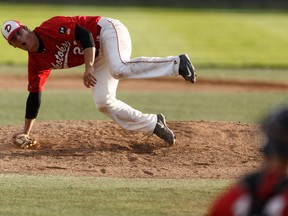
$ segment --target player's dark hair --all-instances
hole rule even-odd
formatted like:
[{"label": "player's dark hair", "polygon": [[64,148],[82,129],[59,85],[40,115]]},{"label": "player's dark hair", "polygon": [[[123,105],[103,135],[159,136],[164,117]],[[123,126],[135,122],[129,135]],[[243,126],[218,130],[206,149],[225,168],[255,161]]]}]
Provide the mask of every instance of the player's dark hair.
[{"label": "player's dark hair", "polygon": [[281,107],[271,111],[267,116],[262,123],[262,129],[264,133],[267,137],[267,142],[263,149],[266,156],[271,156],[269,155],[275,154],[280,157],[284,159],[288,160],[288,106],[281,106]]}]

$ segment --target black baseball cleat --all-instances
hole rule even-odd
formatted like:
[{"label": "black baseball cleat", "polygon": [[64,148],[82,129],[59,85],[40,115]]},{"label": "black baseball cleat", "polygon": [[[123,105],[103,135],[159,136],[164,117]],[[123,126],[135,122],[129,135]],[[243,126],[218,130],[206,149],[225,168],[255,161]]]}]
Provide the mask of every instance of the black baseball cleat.
[{"label": "black baseball cleat", "polygon": [[179,56],[180,58],[179,73],[184,79],[193,83],[195,83],[197,78],[196,71],[190,60],[188,55],[187,54],[183,54]]},{"label": "black baseball cleat", "polygon": [[153,132],[156,135],[160,138],[162,139],[171,146],[175,144],[175,137],[173,131],[169,129],[166,123],[165,116],[162,114],[157,114],[157,121],[156,126]]}]

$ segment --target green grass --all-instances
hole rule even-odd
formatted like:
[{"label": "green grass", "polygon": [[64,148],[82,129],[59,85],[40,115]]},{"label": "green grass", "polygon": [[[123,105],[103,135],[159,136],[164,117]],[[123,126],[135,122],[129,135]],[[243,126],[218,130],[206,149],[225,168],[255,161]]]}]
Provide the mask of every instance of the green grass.
[{"label": "green grass", "polygon": [[[159,56],[176,55],[182,53],[189,53],[196,66],[227,67],[241,67],[284,68],[288,67],[288,52],[285,50],[288,45],[288,28],[282,28],[288,25],[288,13],[269,10],[258,11],[252,10],[212,10],[178,9],[145,8],[135,7],[124,7],[120,9],[116,7],[84,6],[79,5],[77,6],[57,5],[5,4],[0,4],[1,10],[1,20],[14,19],[18,19],[33,29],[45,20],[56,15],[101,15],[114,18],[119,19],[127,26],[131,34],[133,46],[133,56]],[[1,38],[0,64],[26,64],[26,53],[20,50],[15,50],[5,42],[4,38]]]},{"label": "green grass", "polygon": [[145,216],[149,215],[153,216],[168,215],[180,216],[189,215],[197,216],[205,213],[211,202],[221,189],[229,184],[227,180],[183,179],[142,179],[98,178],[87,177],[30,175],[32,176],[9,174],[0,174],[0,215],[18,216],[19,215],[39,216],[50,215],[73,216],[88,215],[102,215]]},{"label": "green grass", "polygon": [[[56,15],[102,15],[119,19],[128,27],[131,34],[133,46],[133,56],[163,56],[189,53],[198,71],[199,78],[245,79],[271,81],[284,81],[288,79],[288,65],[287,38],[288,28],[282,28],[288,24],[288,13],[267,10],[263,11],[235,10],[209,10],[142,8],[131,7],[121,8],[90,6],[11,4],[0,3],[2,24],[6,19],[18,19],[32,29],[46,19]],[[40,176],[5,174],[0,174],[0,215],[72,215],[146,215],[203,215],[210,202],[223,187],[227,186],[229,182],[224,180],[192,179],[121,179],[62,176]],[[272,106],[288,102],[287,93],[264,92],[260,93],[218,92],[175,92],[170,91],[157,94],[153,92],[118,92],[118,98],[140,110],[153,113],[163,112],[171,120],[194,120],[227,121],[250,123],[257,123],[262,114]],[[38,120],[64,120],[99,119],[106,120],[107,118],[96,110],[89,90],[50,90],[44,92]],[[0,126],[23,123],[27,92],[18,90],[0,90]],[[27,54],[8,45],[1,36],[0,66],[0,75],[10,73],[15,75],[26,74],[26,69],[22,70],[27,60]],[[11,69],[6,65],[21,65],[21,68]],[[78,73],[77,69],[73,69],[72,73]]]},{"label": "green grass", "polygon": [[[229,93],[185,92],[160,92],[156,94],[152,92],[128,92],[122,91],[118,93],[118,98],[135,108],[140,110],[145,113],[157,113],[162,112],[167,115],[168,120],[196,120],[219,121],[225,121],[249,123],[257,123],[264,113],[273,106],[286,103],[288,99],[287,93],[271,93],[267,92],[257,93],[243,93],[233,92]],[[37,120],[91,120],[95,119],[102,120],[108,120],[108,118],[98,111],[94,106],[92,95],[89,90],[50,90],[44,92],[42,96],[42,106]],[[23,122],[27,92],[18,90],[0,91],[0,105],[1,109],[0,116],[1,121],[0,125],[20,124]]]}]

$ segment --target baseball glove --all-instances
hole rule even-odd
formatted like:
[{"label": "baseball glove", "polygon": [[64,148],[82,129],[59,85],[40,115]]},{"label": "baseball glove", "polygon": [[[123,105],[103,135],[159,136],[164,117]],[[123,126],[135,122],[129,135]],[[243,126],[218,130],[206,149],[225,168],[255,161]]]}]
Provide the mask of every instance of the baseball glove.
[{"label": "baseball glove", "polygon": [[21,134],[17,135],[14,139],[14,144],[23,149],[27,149],[33,147],[35,147],[37,145],[37,141],[33,139],[32,139],[26,134]]}]

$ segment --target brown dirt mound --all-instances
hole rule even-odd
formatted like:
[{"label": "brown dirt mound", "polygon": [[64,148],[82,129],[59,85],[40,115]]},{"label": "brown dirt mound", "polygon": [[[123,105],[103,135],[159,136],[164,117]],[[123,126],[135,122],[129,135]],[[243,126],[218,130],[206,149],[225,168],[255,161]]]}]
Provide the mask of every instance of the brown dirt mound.
[{"label": "brown dirt mound", "polygon": [[236,123],[195,121],[174,121],[168,122],[169,127],[174,130],[177,140],[175,146],[169,147],[155,135],[148,136],[144,134],[124,131],[117,125],[110,121],[46,121],[36,123],[32,135],[38,140],[40,145],[37,149],[29,150],[20,149],[13,145],[11,139],[13,133],[20,130],[23,125],[0,127],[0,173],[54,174],[111,177],[136,178],[235,178],[258,167],[262,161],[262,157],[259,151],[260,137],[257,125]]},{"label": "brown dirt mound", "polygon": [[[39,142],[40,146],[33,150],[23,150],[13,146],[11,138],[13,133],[21,130],[22,125],[0,127],[0,173],[15,173],[77,175],[132,178],[236,178],[245,173],[253,170],[261,164],[262,157],[259,152],[260,138],[257,125],[220,122],[190,121],[180,121],[168,122],[169,126],[173,129],[177,137],[176,145],[169,147],[156,136],[150,136],[140,133],[132,133],[122,130],[114,122],[94,121],[48,121],[44,122],[37,122],[33,130],[33,135]],[[150,90],[161,91],[172,90],[191,91],[223,91],[227,92],[234,91],[240,92],[263,91],[288,91],[288,82],[279,83],[231,80],[200,79],[196,85],[185,82],[181,78],[167,78],[144,80],[124,80],[119,83],[119,90],[140,90],[147,91],[147,85]],[[62,76],[51,76],[45,89],[86,89],[81,81],[81,75],[64,75]],[[0,79],[0,89],[26,89],[26,76],[15,76],[11,75]]]}]

